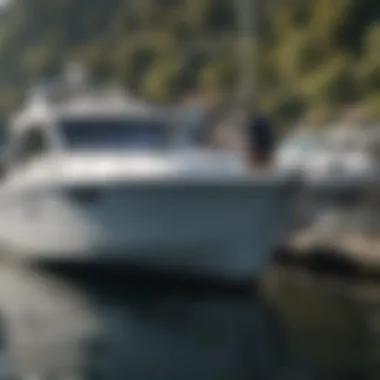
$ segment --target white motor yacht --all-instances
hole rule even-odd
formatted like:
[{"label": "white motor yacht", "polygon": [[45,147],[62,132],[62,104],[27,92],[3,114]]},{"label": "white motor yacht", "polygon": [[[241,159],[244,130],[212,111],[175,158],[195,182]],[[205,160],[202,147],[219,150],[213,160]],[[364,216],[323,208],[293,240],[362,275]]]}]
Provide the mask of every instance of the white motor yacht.
[{"label": "white motor yacht", "polygon": [[271,251],[283,236],[289,226],[297,193],[297,183],[291,175],[269,170],[253,173],[243,159],[234,153],[176,144],[180,126],[171,124],[168,117],[157,108],[134,102],[123,95],[103,92],[72,93],[66,97],[45,89],[39,93],[35,93],[10,124],[9,150],[0,188],[0,242],[16,258],[24,260],[69,261],[93,260],[97,262],[126,263],[154,269],[173,271],[190,275],[208,276],[225,279],[240,279],[252,277],[269,260]]}]

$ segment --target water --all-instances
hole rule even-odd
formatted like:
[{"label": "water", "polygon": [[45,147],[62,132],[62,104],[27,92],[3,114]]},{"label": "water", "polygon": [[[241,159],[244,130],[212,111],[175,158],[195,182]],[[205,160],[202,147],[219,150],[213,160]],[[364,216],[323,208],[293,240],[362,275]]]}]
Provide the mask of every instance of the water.
[{"label": "water", "polygon": [[276,268],[267,277],[267,293],[271,303],[275,306],[277,314],[289,333],[294,343],[313,363],[313,367],[318,369],[321,378],[342,379],[380,379],[380,285],[376,283],[371,283],[344,281],[336,277],[317,277],[301,269],[293,270]]},{"label": "water", "polygon": [[17,267],[3,267],[0,274],[0,307],[7,333],[3,338],[2,350],[22,375],[38,375],[42,378],[66,379],[70,376],[87,379],[184,379],[226,380],[231,379],[279,379],[287,371],[298,372],[293,357],[293,352],[266,303],[249,291],[216,289],[142,281],[130,278],[121,271],[103,273],[95,272],[46,270]]},{"label": "water", "polygon": [[332,278],[317,278],[302,270],[271,269],[266,275],[263,290],[265,301],[250,291],[217,289],[148,281],[125,276],[122,271],[110,271],[106,273],[73,271],[49,271],[18,267],[2,267],[0,275],[0,309],[5,327],[0,349],[23,375],[39,375],[43,378],[65,379],[71,376],[82,379],[203,379],[207,380],[248,379],[375,379],[380,373],[380,285],[351,283]]}]

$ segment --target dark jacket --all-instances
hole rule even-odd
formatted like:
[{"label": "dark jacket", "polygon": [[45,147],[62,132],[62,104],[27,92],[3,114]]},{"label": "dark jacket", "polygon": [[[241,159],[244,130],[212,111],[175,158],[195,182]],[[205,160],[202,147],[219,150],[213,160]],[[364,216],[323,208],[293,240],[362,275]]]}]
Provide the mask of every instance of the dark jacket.
[{"label": "dark jacket", "polygon": [[248,125],[248,132],[249,144],[252,151],[257,153],[262,154],[268,155],[272,153],[275,147],[276,140],[274,130],[272,125],[270,121],[266,118],[262,116],[256,116],[251,118]]}]

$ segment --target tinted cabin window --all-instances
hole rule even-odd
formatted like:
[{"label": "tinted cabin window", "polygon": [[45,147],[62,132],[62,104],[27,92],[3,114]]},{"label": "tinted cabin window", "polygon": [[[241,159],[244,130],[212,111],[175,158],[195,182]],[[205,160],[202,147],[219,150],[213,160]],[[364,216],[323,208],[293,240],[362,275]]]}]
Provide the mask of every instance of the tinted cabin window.
[{"label": "tinted cabin window", "polygon": [[33,128],[28,131],[22,136],[17,156],[18,163],[25,163],[32,159],[42,155],[48,150],[46,137],[40,128]]},{"label": "tinted cabin window", "polygon": [[117,119],[107,120],[96,119],[92,120],[66,120],[61,123],[61,132],[65,146],[69,149],[112,149],[143,148],[156,149],[168,147],[171,141],[171,134],[167,125],[159,121],[145,120],[131,120]]}]

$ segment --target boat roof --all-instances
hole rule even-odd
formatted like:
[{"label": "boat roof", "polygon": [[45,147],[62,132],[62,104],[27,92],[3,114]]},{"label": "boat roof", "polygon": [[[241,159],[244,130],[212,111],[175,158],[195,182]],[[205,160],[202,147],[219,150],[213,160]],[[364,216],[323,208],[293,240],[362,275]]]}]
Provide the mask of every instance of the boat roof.
[{"label": "boat roof", "polygon": [[11,127],[12,131],[19,131],[31,128],[34,124],[41,124],[47,127],[51,123],[64,118],[77,118],[127,117],[146,118],[163,118],[165,113],[163,109],[147,103],[131,96],[127,94],[119,88],[103,88],[99,89],[81,88],[72,89],[63,87],[54,83],[50,86],[41,86],[32,90],[22,110],[15,114],[11,121]]}]

